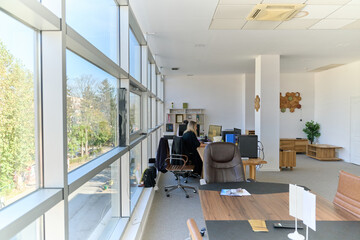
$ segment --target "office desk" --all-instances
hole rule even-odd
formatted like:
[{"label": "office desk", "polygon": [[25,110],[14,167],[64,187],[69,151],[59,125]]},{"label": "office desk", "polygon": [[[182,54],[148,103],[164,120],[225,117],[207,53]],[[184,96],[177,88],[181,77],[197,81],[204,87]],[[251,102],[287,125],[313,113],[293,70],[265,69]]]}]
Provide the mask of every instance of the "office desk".
[{"label": "office desk", "polygon": [[[207,227],[209,239],[239,239],[240,235],[244,239],[287,239],[287,234],[294,231],[293,229],[277,229],[273,228],[273,223],[281,221],[294,221],[294,218],[289,215],[289,205],[288,184],[267,183],[253,182],[243,182],[241,183],[231,183],[209,184],[200,186],[199,191],[200,199],[204,217]],[[317,196],[317,232],[309,231],[309,239],[334,239],[358,240],[360,235],[360,219],[344,210],[334,205],[322,197]],[[220,190],[224,188],[238,188],[240,187],[246,189],[253,195],[242,197],[220,196]],[[247,220],[258,219],[266,220],[267,227],[269,231],[268,233],[254,233],[251,228]],[[304,235],[305,229],[298,231]]]},{"label": "office desk", "polygon": [[[256,166],[258,165],[265,164],[268,162],[258,158],[251,158],[253,159],[243,160],[244,171],[245,177],[246,175],[246,166],[249,166],[249,178],[256,180]],[[197,149],[200,156],[203,161],[204,154],[204,150],[207,144],[201,144],[199,148]],[[203,177],[203,174],[202,175]]]}]

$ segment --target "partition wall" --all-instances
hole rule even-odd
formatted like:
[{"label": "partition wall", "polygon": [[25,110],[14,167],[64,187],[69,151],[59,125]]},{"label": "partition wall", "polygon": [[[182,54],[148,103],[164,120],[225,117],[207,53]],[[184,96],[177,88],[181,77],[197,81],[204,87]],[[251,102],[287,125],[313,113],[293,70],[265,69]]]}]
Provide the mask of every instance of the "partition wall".
[{"label": "partition wall", "polygon": [[86,0],[13,0],[0,2],[0,232],[0,239],[118,239],[133,213],[144,190],[139,186],[143,171],[148,167],[148,158],[155,157],[158,140],[162,134],[164,108],[163,79],[136,19],[126,1],[115,0],[90,1]]}]

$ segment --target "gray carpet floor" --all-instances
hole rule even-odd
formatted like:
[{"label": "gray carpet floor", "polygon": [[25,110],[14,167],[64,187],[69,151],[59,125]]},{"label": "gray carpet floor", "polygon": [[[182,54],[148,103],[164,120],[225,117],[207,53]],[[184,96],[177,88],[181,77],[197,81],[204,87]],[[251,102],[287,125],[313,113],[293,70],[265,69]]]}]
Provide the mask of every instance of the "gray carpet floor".
[{"label": "gray carpet floor", "polygon": [[[143,234],[143,240],[166,240],[170,239],[175,240],[183,240],[189,237],[186,221],[189,218],[194,218],[198,225],[199,229],[205,227],[205,222],[203,217],[199,198],[198,194],[188,190],[190,198],[186,198],[184,193],[178,189],[171,192],[170,197],[166,197],[163,186],[176,184],[174,177],[171,173],[162,174],[158,183],[159,190],[155,192],[154,201],[150,213],[148,221]],[[297,154],[297,166],[291,171],[289,168],[279,172],[273,172],[257,171],[257,181],[266,182],[291,183],[306,186],[319,195],[323,196],[330,201],[332,201],[337,189],[339,171],[343,170],[360,176],[360,166],[340,161],[335,162],[319,161],[308,157],[302,154]],[[189,178],[188,185],[199,187],[199,179]],[[203,238],[207,240],[207,235]]]}]

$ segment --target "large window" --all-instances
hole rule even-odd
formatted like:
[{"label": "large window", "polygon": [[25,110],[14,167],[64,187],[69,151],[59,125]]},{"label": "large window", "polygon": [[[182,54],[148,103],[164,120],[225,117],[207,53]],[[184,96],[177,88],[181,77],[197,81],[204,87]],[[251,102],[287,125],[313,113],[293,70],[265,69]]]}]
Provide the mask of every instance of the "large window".
[{"label": "large window", "polygon": [[35,90],[35,86],[37,82],[36,75],[36,71],[37,65],[35,60],[37,48],[36,47],[37,43],[36,39],[37,33],[33,30],[0,11],[0,21],[1,25],[0,30],[0,208],[1,208],[11,203],[36,189],[38,185],[38,168],[36,130],[36,108],[37,104]]},{"label": "large window", "polygon": [[118,7],[115,0],[103,0],[99,1],[93,0],[66,0],[66,18],[67,24],[78,32],[96,47],[116,63],[118,63],[118,28]]},{"label": "large window", "polygon": [[141,78],[141,51],[140,45],[134,34],[130,28],[129,33],[129,58],[130,62],[129,63],[130,71],[130,75],[140,82]]},{"label": "large window", "polygon": [[120,169],[119,160],[114,163],[102,171],[69,196],[69,239],[73,240],[94,239],[108,239],[103,236],[107,234],[116,226],[116,221],[120,214],[120,209],[119,205],[120,201],[119,188],[119,171]]},{"label": "large window", "polygon": [[141,109],[141,99],[140,95],[136,94],[137,93],[130,92],[130,133],[134,133],[140,130],[141,128],[141,113],[140,115]]},{"label": "large window", "polygon": [[141,157],[141,144],[138,144],[138,145],[131,149],[130,152],[130,191],[131,209],[132,211],[140,195],[140,193],[143,188],[144,187],[138,187],[141,181],[142,174]]},{"label": "large window", "polygon": [[117,79],[108,74],[71,52],[67,51],[67,111],[68,154],[68,159],[69,171],[96,157],[108,151],[117,145],[117,90]]}]

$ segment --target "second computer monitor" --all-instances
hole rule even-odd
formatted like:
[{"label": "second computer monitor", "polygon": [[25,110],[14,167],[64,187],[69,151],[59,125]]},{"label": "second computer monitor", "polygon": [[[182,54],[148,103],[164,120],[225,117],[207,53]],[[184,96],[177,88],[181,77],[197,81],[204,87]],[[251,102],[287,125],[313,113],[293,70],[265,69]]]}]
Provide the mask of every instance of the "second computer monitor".
[{"label": "second computer monitor", "polygon": [[221,136],[221,134],[222,126],[214,125],[209,125],[208,138],[212,141],[213,141],[213,137],[216,136]]},{"label": "second computer monitor", "polygon": [[239,135],[239,148],[241,156],[241,157],[256,158],[258,157],[258,136],[256,135]]},{"label": "second computer monitor", "polygon": [[[186,130],[187,128],[187,124],[179,124],[178,135],[178,136],[182,136]],[[197,136],[199,136],[200,130],[200,126],[201,125],[197,124]]]}]

